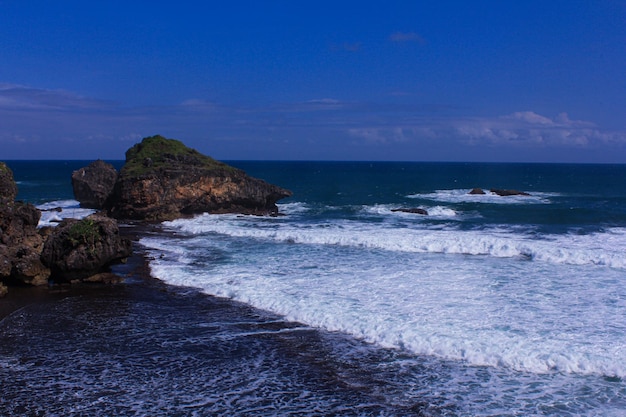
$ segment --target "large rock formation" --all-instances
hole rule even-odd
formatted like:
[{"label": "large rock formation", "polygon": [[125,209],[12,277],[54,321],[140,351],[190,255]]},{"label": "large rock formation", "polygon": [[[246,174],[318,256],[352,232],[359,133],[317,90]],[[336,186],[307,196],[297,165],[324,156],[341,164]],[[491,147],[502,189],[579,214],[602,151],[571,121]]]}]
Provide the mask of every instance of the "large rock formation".
[{"label": "large rock formation", "polygon": [[0,204],[3,206],[10,203],[13,203],[17,195],[18,190],[17,185],[14,180],[12,171],[8,167],[4,162],[0,162]]},{"label": "large rock formation", "polygon": [[74,171],[71,178],[73,190],[75,197],[80,203],[81,207],[96,209],[103,208],[108,197],[112,194],[118,175],[117,171],[114,166],[101,160],[96,160],[87,166],[78,170]]},{"label": "large rock formation", "polygon": [[46,284],[51,271],[43,265],[39,256],[43,247],[43,238],[38,231],[37,227],[41,214],[33,205],[14,200],[17,194],[17,187],[12,172],[4,163],[0,162],[0,281],[11,284],[22,284],[41,285]]},{"label": "large rock formation", "polygon": [[[110,264],[121,260],[131,254],[131,242],[120,238],[116,220],[105,217],[91,217],[83,220],[67,219],[57,228],[37,228],[42,213],[31,204],[15,200],[18,190],[11,171],[4,163],[0,162],[0,296],[6,294],[6,285],[44,285],[48,283],[51,276],[57,281],[62,282],[76,279],[93,281],[92,275],[107,271]],[[105,280],[112,280],[105,275],[97,275]]]},{"label": "large rock formation", "polygon": [[105,207],[111,216],[120,219],[132,219],[158,221],[174,219],[185,215],[205,212],[214,213],[224,213],[228,212],[263,215],[277,213],[276,201],[291,195],[290,191],[249,176],[243,171],[213,159],[187,147],[179,141],[158,136],[152,136],[144,139],[126,152],[126,163],[119,173],[113,194],[107,201]]},{"label": "large rock formation", "polygon": [[109,266],[123,261],[132,254],[131,241],[120,237],[117,222],[113,219],[98,215],[92,215],[80,220],[74,219],[65,219],[54,229],[46,241],[41,256],[42,262],[52,270],[52,279],[58,282],[81,280],[86,280],[95,275],[106,271]]}]

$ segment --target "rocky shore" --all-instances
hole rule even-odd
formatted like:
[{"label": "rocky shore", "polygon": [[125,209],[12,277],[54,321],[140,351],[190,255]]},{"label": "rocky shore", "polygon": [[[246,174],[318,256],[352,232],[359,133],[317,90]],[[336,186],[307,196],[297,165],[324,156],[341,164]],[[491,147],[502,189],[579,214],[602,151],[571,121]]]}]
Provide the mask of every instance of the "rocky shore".
[{"label": "rocky shore", "polygon": [[75,171],[71,178],[75,198],[84,207],[99,211],[83,219],[64,219],[54,227],[37,227],[42,214],[33,204],[16,201],[18,189],[12,172],[5,163],[0,162],[0,297],[6,295],[9,287],[38,287],[85,283],[113,283],[121,281],[110,271],[113,265],[125,262],[132,253],[132,242],[121,235],[117,221],[157,222],[200,213],[237,213],[259,215],[278,215],[276,201],[291,195],[290,191],[249,176],[240,170],[213,159],[185,146],[182,142],[157,135],[145,138],[126,152],[126,163],[119,172],[111,165],[99,160]]}]

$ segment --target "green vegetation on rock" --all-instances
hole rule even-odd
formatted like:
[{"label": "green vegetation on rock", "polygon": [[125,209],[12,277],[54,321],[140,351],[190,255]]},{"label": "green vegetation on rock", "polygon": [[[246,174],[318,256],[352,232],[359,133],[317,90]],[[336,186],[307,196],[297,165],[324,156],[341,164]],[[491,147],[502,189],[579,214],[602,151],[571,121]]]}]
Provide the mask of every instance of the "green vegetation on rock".
[{"label": "green vegetation on rock", "polygon": [[159,135],[145,138],[139,143],[130,148],[126,153],[126,162],[122,170],[122,174],[127,175],[144,175],[149,174],[159,169],[181,164],[187,167],[194,167],[211,170],[237,171],[237,169],[214,159],[186,146],[180,141],[173,139],[168,139]]},{"label": "green vegetation on rock", "polygon": [[95,244],[100,238],[100,231],[98,223],[92,219],[88,218],[84,218],[73,224],[68,231],[68,237],[73,246],[75,247],[81,244],[85,245],[92,250],[95,250]]}]

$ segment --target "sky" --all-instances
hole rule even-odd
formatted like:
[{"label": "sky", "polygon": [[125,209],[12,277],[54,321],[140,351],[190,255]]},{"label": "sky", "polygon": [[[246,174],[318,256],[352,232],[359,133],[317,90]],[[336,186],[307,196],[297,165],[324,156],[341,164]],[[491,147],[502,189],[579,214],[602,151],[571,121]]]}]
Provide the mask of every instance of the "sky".
[{"label": "sky", "polygon": [[626,0],[426,1],[325,1],[146,1],[0,0],[0,159],[124,159],[125,151],[144,137],[158,134],[179,140],[205,154],[221,160],[337,160],[626,163]]}]

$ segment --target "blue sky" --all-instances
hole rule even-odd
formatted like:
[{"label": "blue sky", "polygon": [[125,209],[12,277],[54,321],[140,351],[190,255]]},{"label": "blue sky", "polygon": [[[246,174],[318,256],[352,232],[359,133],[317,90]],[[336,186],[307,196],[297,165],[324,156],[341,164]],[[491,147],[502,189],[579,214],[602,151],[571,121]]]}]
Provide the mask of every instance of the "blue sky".
[{"label": "blue sky", "polygon": [[621,0],[571,1],[241,1],[223,2],[177,1],[44,1],[0,0],[0,159],[123,159],[125,150],[144,137],[158,134],[177,139],[217,159],[480,161],[543,162],[601,162],[626,163],[626,2]]}]

